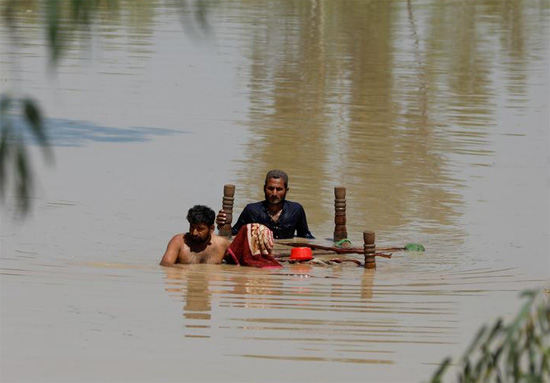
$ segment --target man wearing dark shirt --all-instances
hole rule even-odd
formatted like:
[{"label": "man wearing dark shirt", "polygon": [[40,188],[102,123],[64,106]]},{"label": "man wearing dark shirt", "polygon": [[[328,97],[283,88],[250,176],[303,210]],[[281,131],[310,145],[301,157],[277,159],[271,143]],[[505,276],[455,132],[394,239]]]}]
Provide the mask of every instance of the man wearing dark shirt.
[{"label": "man wearing dark shirt", "polygon": [[[288,189],[288,176],[285,172],[278,170],[272,170],[267,173],[264,188],[265,200],[247,205],[232,228],[232,234],[236,235],[241,227],[249,223],[260,223],[272,230],[275,239],[293,238],[296,232],[296,236],[313,239],[314,238],[308,227],[305,211],[299,203],[288,201],[285,199]],[[222,209],[219,213],[216,221],[219,226],[225,224],[226,216]]]}]

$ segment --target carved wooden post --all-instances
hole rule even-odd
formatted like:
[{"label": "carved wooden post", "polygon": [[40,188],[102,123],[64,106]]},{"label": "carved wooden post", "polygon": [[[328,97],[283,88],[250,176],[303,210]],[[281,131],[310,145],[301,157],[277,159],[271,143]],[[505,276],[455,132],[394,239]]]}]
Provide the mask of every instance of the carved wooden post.
[{"label": "carved wooden post", "polygon": [[334,242],[336,242],[347,238],[346,219],[346,188],[342,187],[335,187],[334,190],[335,200],[334,204],[335,210],[335,217]]},{"label": "carved wooden post", "polygon": [[219,235],[224,236],[230,238],[232,234],[231,232],[231,228],[233,209],[234,201],[235,185],[230,184],[226,184],[224,187],[224,194],[222,202],[222,208],[226,215],[226,221],[224,225],[218,227]]},{"label": "carved wooden post", "polygon": [[364,267],[368,269],[375,269],[376,265],[374,253],[375,253],[375,232],[371,231],[363,231],[364,245],[364,252],[365,262]]}]

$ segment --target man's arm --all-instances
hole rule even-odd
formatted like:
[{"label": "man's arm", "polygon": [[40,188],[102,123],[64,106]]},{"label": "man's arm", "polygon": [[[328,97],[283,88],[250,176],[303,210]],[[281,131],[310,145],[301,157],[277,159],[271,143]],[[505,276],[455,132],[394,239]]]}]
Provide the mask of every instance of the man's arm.
[{"label": "man's arm", "polygon": [[181,246],[181,238],[182,234],[178,234],[173,237],[168,244],[167,248],[161,261],[159,265],[168,267],[173,266],[177,261]]},{"label": "man's arm", "polygon": [[305,212],[305,210],[300,205],[300,213],[298,217],[298,220],[296,228],[297,236],[309,239],[314,239],[314,237],[311,233],[308,227],[307,220]]},{"label": "man's arm", "polygon": [[234,226],[232,228],[232,236],[236,235],[241,228],[243,226],[249,223],[253,223],[254,222],[250,210],[247,205],[243,210]]},{"label": "man's arm", "polygon": [[230,246],[230,242],[227,238],[218,236],[219,239],[220,237],[221,243],[221,257],[217,263],[222,263],[225,258],[228,254],[228,250]]}]

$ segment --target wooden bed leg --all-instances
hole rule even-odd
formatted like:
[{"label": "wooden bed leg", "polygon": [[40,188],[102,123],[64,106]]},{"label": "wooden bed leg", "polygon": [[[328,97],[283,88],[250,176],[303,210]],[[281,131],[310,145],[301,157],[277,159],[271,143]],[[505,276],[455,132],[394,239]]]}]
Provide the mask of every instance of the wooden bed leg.
[{"label": "wooden bed leg", "polygon": [[334,237],[333,236],[334,243],[343,239],[347,239],[346,218],[346,188],[342,187],[335,187],[334,190],[335,199],[334,203],[335,211],[335,222]]},{"label": "wooden bed leg", "polygon": [[365,262],[364,267],[368,269],[376,269],[376,263],[374,254],[376,245],[375,244],[375,232],[371,231],[363,231],[364,245],[364,254]]},{"label": "wooden bed leg", "polygon": [[231,229],[232,218],[234,201],[235,185],[230,184],[226,184],[224,187],[222,204],[222,208],[226,214],[226,223],[218,228],[219,235],[224,236],[230,238],[232,234]]}]

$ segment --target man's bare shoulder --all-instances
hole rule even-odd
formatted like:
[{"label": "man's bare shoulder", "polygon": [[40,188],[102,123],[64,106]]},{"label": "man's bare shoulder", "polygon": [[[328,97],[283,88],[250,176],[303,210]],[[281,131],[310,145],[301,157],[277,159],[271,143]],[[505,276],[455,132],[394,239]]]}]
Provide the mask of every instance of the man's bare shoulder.
[{"label": "man's bare shoulder", "polygon": [[184,246],[183,233],[181,233],[173,236],[168,243],[166,250],[160,263],[160,265],[165,266],[171,266],[176,263],[178,263],[178,259],[181,251]]},{"label": "man's bare shoulder", "polygon": [[178,233],[180,234],[175,234],[170,240],[168,244],[168,247],[180,249],[181,248],[184,246],[184,234],[182,233]]},{"label": "man's bare shoulder", "polygon": [[226,237],[217,235],[216,234],[212,234],[212,242],[219,246],[223,246],[225,248],[229,247],[230,243],[228,239]]},{"label": "man's bare shoulder", "polygon": [[177,234],[176,234],[171,238],[170,242],[183,242],[184,237],[184,233],[179,233]]}]

